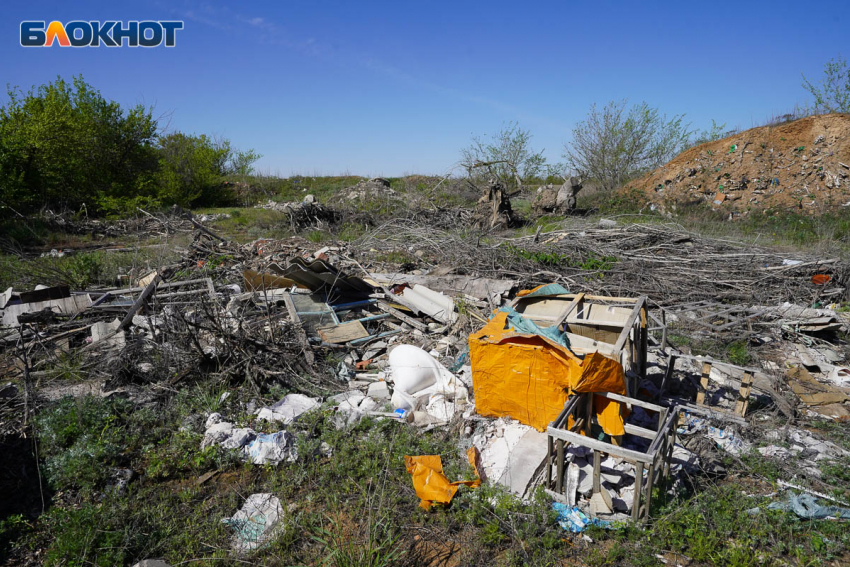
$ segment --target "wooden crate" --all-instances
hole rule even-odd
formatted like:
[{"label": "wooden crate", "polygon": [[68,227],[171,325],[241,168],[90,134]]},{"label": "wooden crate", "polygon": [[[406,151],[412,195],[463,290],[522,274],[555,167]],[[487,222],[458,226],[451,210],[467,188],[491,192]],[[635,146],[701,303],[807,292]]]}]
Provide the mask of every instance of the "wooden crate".
[{"label": "wooden crate", "polygon": [[[670,464],[675,443],[679,408],[675,406],[670,408],[611,393],[582,393],[570,398],[561,414],[547,427],[548,441],[547,460],[545,481],[547,489],[562,497],[565,493],[564,473],[566,468],[565,450],[570,445],[585,447],[593,452],[594,459],[593,476],[593,493],[601,492],[600,464],[605,453],[635,465],[635,483],[634,498],[631,508],[632,520],[644,520],[650,516],[652,489],[659,482],[669,476]],[[650,440],[650,445],[646,453],[625,448],[614,438],[611,443],[583,435],[579,432],[585,428],[588,432],[595,422],[594,399],[595,395],[640,407],[659,414],[659,426],[656,431],[625,423],[626,436],[632,435]]]}]

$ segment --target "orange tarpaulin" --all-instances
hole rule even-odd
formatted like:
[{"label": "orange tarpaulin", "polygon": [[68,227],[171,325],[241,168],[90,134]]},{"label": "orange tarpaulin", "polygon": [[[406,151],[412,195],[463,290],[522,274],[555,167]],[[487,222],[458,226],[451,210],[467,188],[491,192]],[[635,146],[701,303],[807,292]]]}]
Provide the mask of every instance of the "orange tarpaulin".
[{"label": "orange tarpaulin", "polygon": [[[450,482],[442,471],[442,464],[440,455],[425,455],[423,456],[405,456],[405,464],[407,472],[411,474],[413,483],[417,496],[421,498],[420,507],[427,510],[435,503],[449,504],[461,484],[474,488],[479,486],[481,482],[480,477],[470,481],[460,481]],[[472,447],[466,452],[470,464],[473,468],[477,477],[479,476],[476,460],[478,454],[476,448]]]},{"label": "orange tarpaulin", "polygon": [[[542,432],[556,418],[573,392],[611,392],[623,395],[627,393],[623,369],[620,363],[599,353],[591,353],[582,360],[565,347],[540,335],[518,333],[511,327],[507,328],[507,312],[497,312],[487,325],[469,337],[470,361],[472,368],[476,410],[481,415],[495,417],[509,416]],[[613,436],[624,434],[623,418],[624,404],[597,397],[595,402],[598,421],[604,432]]]}]

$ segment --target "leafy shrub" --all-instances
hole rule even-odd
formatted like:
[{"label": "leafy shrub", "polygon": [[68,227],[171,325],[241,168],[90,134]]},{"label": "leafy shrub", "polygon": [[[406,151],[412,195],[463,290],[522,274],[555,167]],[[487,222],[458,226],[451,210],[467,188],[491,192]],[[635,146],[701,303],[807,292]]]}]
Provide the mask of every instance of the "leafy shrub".
[{"label": "leafy shrub", "polygon": [[104,465],[112,465],[121,453],[121,427],[122,417],[130,408],[129,402],[122,400],[105,400],[91,396],[76,398],[64,398],[52,408],[42,412],[35,418],[41,457],[45,459],[45,469],[48,482],[55,487],[93,488],[104,481],[108,472]]}]

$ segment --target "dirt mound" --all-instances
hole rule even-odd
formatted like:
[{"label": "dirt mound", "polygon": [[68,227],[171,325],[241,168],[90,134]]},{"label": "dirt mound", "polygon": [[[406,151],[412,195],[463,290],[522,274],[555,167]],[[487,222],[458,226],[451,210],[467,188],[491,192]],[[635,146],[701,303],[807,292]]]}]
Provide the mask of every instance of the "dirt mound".
[{"label": "dirt mound", "polygon": [[706,203],[716,210],[726,210],[735,216],[744,216],[753,211],[793,210],[805,214],[818,214],[850,204],[850,114],[831,114],[809,117],[780,125],[754,128],[723,139],[690,148],[665,165],[633,183],[630,187],[640,189],[665,212],[674,212],[683,205]]}]

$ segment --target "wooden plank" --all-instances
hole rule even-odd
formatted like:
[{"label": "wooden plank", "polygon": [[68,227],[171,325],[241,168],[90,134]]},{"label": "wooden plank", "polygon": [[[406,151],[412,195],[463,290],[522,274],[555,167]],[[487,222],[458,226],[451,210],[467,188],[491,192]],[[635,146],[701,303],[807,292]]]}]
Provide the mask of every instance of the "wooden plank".
[{"label": "wooden plank", "polygon": [[745,417],[748,408],[749,398],[753,380],[753,375],[749,372],[745,372],[740,386],[738,399],[736,403],[735,413],[743,417]]},{"label": "wooden plank", "polygon": [[657,432],[647,429],[629,424],[624,424],[624,428],[626,433],[648,439],[653,440],[657,437]]},{"label": "wooden plank", "polygon": [[601,464],[602,458],[601,451],[597,450],[594,450],[593,455],[593,477],[592,475],[593,486],[592,490],[594,494],[601,492]]},{"label": "wooden plank", "polygon": [[570,303],[558,317],[554,325],[557,327],[564,323],[564,322],[570,314],[578,305],[585,297],[585,293],[579,293]]},{"label": "wooden plank", "polygon": [[668,358],[668,362],[664,377],[661,384],[659,391],[655,399],[659,400],[662,398],[665,391],[674,371],[675,367],[675,363],[677,359],[677,356],[671,352]]},{"label": "wooden plank", "polygon": [[150,295],[156,291],[158,285],[162,279],[158,273],[151,282],[147,285],[131,307],[119,325],[114,334],[124,329],[131,323],[134,316],[139,310]]},{"label": "wooden plank", "polygon": [[603,451],[612,455],[637,462],[648,463],[653,460],[649,455],[636,451],[617,446],[569,431],[557,429],[550,426],[547,429],[547,433],[556,439],[561,439],[573,444]]},{"label": "wooden plank", "polygon": [[615,352],[622,350],[628,337],[629,332],[640,314],[641,307],[646,303],[646,296],[641,296],[636,303],[633,311],[625,323],[624,328],[614,347]]},{"label": "wooden plank", "polygon": [[753,373],[763,372],[763,370],[758,368],[741,366],[736,365],[726,362],[721,361],[705,356],[698,356],[682,354],[678,354],[677,357],[681,359],[685,359],[700,362],[708,362],[719,367],[721,369],[725,367],[736,369],[743,371],[749,371]]},{"label": "wooden plank", "polygon": [[576,319],[574,318],[563,321],[563,324],[568,325],[572,325],[577,324],[589,326],[599,326],[606,327],[623,328],[624,324],[620,322],[608,321],[597,319]]},{"label": "wooden plank", "polygon": [[744,426],[748,425],[746,419],[730,411],[726,411],[706,406],[698,406],[694,404],[686,403],[679,406],[682,410],[717,419],[724,420]]},{"label": "wooden plank", "polygon": [[711,366],[712,366],[710,362],[704,362],[700,382],[700,388],[697,394],[696,401],[696,405],[705,405],[705,400],[710,377]]},{"label": "wooden plank", "polygon": [[[567,299],[573,299],[579,295],[584,295],[584,299],[595,301],[618,302],[629,303],[633,304],[639,301],[640,298],[628,297],[615,297],[591,295],[587,295],[583,293],[575,294],[569,293],[571,294],[561,294],[542,296],[540,297],[547,297],[551,298],[553,297]],[[512,305],[514,305],[519,301],[528,297],[529,296],[522,296],[515,299]]]},{"label": "wooden plank", "polygon": [[666,435],[668,435],[669,430],[673,428],[678,416],[678,408],[673,408],[669,413],[659,429],[658,436],[654,439],[647,452],[648,455],[655,456],[662,441]]},{"label": "wooden plank", "polygon": [[631,513],[633,521],[637,521],[640,516],[640,510],[643,480],[644,463],[639,461],[636,465],[635,477],[634,494]]},{"label": "wooden plank", "polygon": [[669,440],[667,450],[665,457],[664,471],[663,475],[666,479],[669,476],[671,464],[672,456],[675,447],[676,437],[676,431],[675,426],[671,431],[669,435]]},{"label": "wooden plank", "polygon": [[649,465],[648,472],[648,476],[646,485],[644,498],[645,502],[644,506],[645,510],[643,516],[644,521],[650,517],[652,497],[652,492],[655,474],[657,470],[655,461]]},{"label": "wooden plank", "polygon": [[568,418],[573,412],[581,397],[577,395],[569,398],[565,404],[562,411],[550,425],[560,428],[566,428],[565,426]]},{"label": "wooden plank", "polygon": [[324,341],[329,343],[340,344],[359,339],[364,338],[369,336],[369,332],[365,328],[360,321],[355,320],[332,326],[317,329],[318,334]]},{"label": "wooden plank", "polygon": [[376,303],[378,308],[392,315],[401,321],[423,332],[428,332],[429,330],[427,325],[411,317],[392,307],[385,302],[380,300]]},{"label": "wooden plank", "polygon": [[564,447],[565,443],[563,439],[557,438],[557,449],[556,466],[557,464],[556,492],[563,493],[564,460]]},{"label": "wooden plank", "polygon": [[626,403],[647,409],[657,412],[663,412],[666,408],[662,406],[647,402],[637,399],[610,392],[596,392],[595,394],[606,398],[612,400]]},{"label": "wooden plank", "polygon": [[641,308],[640,313],[641,311],[640,319],[641,317],[640,333],[641,335],[639,345],[639,368],[638,372],[641,380],[646,380],[647,362],[648,340],[647,313],[646,305],[645,303]]},{"label": "wooden plank", "polygon": [[[163,289],[186,286],[194,284],[205,284],[209,287],[210,278],[201,278],[197,279],[173,282],[161,283],[158,285],[158,289]],[[137,287],[111,290],[113,289],[104,290],[101,292],[91,292],[91,294],[96,295],[99,293],[108,293],[114,296],[142,292],[148,287],[146,286],[142,287]]]}]

